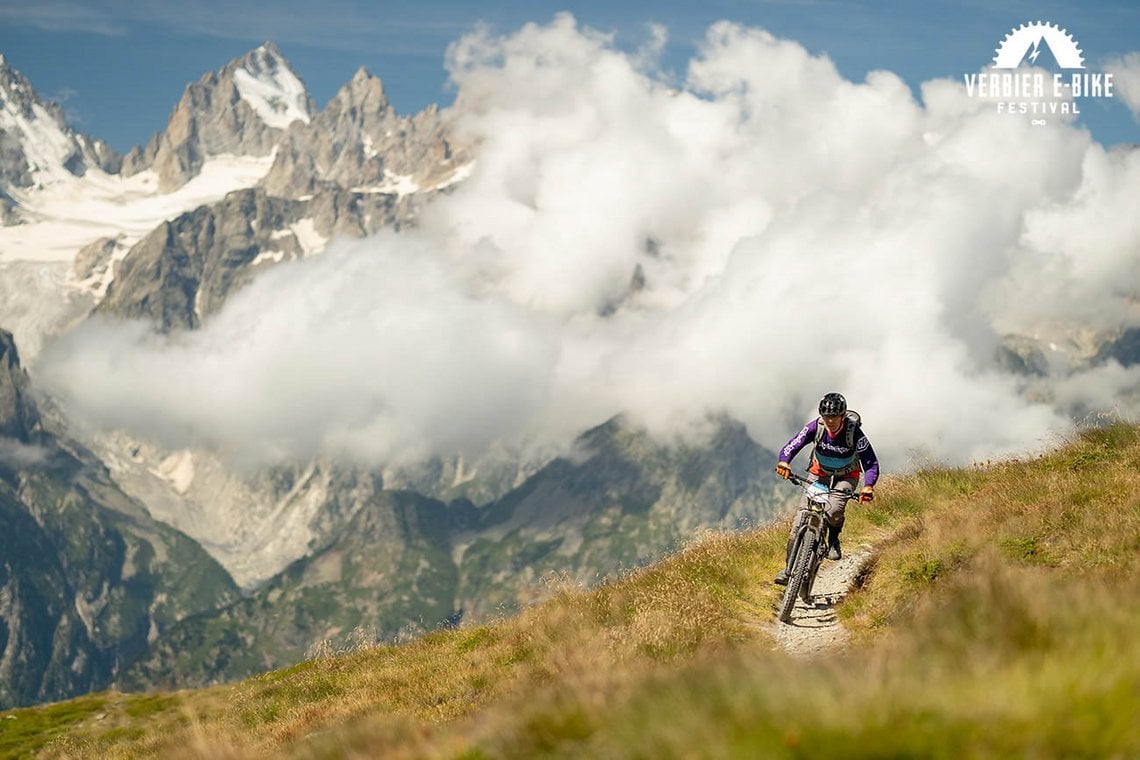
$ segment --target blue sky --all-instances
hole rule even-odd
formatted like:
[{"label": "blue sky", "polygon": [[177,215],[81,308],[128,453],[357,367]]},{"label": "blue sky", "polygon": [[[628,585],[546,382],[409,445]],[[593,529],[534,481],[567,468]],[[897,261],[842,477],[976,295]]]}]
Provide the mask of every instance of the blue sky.
[{"label": "blue sky", "polygon": [[[548,23],[558,11],[570,11],[581,24],[614,35],[617,47],[634,50],[650,40],[649,24],[665,26],[670,37],[661,62],[665,74],[683,82],[686,66],[711,22],[728,19],[798,41],[813,53],[826,53],[846,77],[860,82],[869,70],[888,69],[902,76],[913,88],[931,77],[960,77],[987,65],[1003,35],[1025,21],[1044,20],[1066,27],[1082,47],[1088,68],[1095,70],[1107,59],[1140,50],[1140,3],[1130,0],[1095,2],[905,2],[729,0],[635,2],[518,0],[491,3],[456,0],[385,1],[215,0],[0,0],[0,52],[44,95],[62,104],[73,126],[124,151],[162,128],[185,86],[270,38],[279,45],[321,109],[361,65],[382,79],[394,107],[401,113],[412,113],[431,103],[448,104],[452,98],[444,63],[446,47],[481,22],[506,35],[529,21]],[[1140,130],[1123,103],[1100,99],[1083,108],[1082,119],[1102,143],[1140,142]]]}]

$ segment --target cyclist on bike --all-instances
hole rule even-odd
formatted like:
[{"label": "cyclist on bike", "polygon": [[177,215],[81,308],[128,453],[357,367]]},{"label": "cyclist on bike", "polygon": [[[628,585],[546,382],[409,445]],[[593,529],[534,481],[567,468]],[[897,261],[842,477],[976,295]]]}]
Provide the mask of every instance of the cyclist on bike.
[{"label": "cyclist on bike", "polygon": [[[814,442],[809,470],[812,481],[826,481],[830,488],[841,492],[831,494],[826,512],[830,529],[828,559],[839,560],[842,556],[839,538],[845,519],[846,495],[854,492],[862,475],[865,483],[857,498],[861,503],[872,501],[874,494],[874,486],[879,474],[879,465],[872,446],[861,428],[861,418],[856,412],[848,410],[846,400],[841,394],[832,392],[825,395],[818,404],[819,418],[809,421],[780,451],[776,473],[786,480],[791,475],[790,462],[808,444]],[[794,538],[798,527],[798,518],[793,523],[787,546],[786,563],[790,563]],[[773,580],[777,584],[786,586],[791,568],[787,567]],[[809,505],[806,492],[797,515]]]}]

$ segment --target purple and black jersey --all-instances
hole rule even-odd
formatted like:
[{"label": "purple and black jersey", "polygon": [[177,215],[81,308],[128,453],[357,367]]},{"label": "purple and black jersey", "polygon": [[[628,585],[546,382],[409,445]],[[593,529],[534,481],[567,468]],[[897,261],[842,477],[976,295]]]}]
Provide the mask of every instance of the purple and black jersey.
[{"label": "purple and black jersey", "polygon": [[[878,461],[871,444],[859,425],[848,418],[837,436],[833,437],[824,429],[813,453],[813,459],[810,471],[817,475],[828,475],[841,474],[845,477],[858,477],[861,470],[864,474],[864,484],[872,487],[877,480],[879,473]],[[806,446],[815,442],[817,432],[822,425],[821,419],[817,418],[810,421],[780,450],[779,461],[789,463]],[[849,447],[846,426],[856,424],[853,445]]]}]

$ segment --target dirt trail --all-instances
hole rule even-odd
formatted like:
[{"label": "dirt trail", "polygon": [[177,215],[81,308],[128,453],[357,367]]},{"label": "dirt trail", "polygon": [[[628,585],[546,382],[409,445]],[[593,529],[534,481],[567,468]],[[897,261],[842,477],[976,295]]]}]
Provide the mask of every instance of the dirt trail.
[{"label": "dirt trail", "polygon": [[779,647],[796,656],[807,656],[841,647],[847,640],[849,633],[839,622],[834,608],[850,590],[857,576],[872,556],[870,546],[862,545],[845,554],[842,560],[834,561],[825,561],[820,568],[813,590],[813,604],[809,607],[798,599],[789,624],[773,622],[775,638]]}]

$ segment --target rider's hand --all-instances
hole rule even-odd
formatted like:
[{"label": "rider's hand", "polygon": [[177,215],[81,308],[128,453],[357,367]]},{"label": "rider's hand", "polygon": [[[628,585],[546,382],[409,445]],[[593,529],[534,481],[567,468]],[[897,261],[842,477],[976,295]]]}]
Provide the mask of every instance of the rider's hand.
[{"label": "rider's hand", "polygon": [[874,491],[872,486],[864,486],[861,491],[858,499],[859,503],[871,502],[874,498]]},{"label": "rider's hand", "polygon": [[784,479],[788,479],[791,474],[790,466],[789,463],[780,461],[775,468],[775,473]]}]

